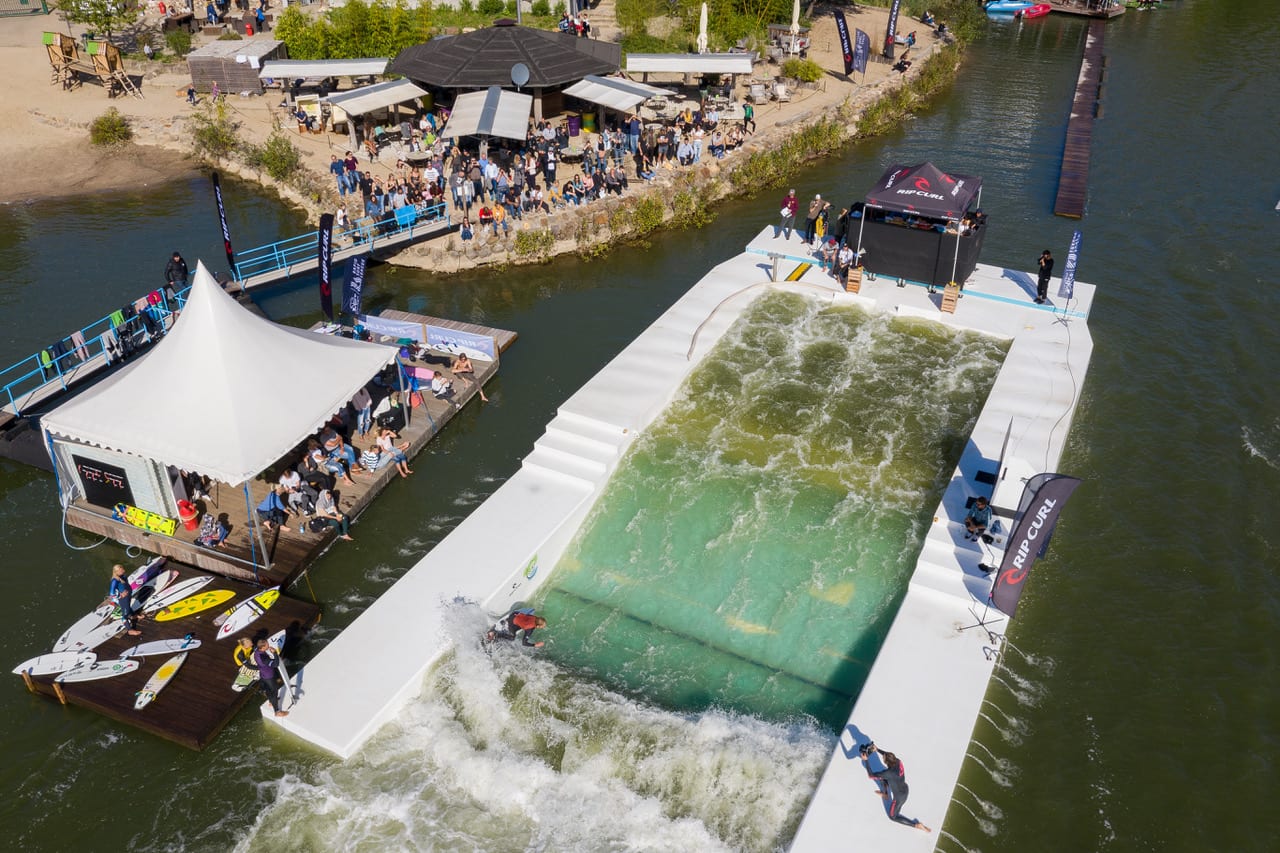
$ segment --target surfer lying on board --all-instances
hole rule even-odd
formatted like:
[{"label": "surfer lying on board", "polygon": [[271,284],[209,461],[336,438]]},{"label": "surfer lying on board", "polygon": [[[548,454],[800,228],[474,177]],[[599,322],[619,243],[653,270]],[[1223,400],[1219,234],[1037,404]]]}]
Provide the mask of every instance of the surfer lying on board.
[{"label": "surfer lying on board", "polygon": [[535,643],[531,639],[531,635],[536,629],[545,627],[547,623],[545,618],[534,616],[532,610],[517,610],[509,614],[493,626],[485,636],[486,643],[490,643],[497,639],[514,641],[518,633],[523,630],[522,645],[540,648],[545,644],[540,641]]}]

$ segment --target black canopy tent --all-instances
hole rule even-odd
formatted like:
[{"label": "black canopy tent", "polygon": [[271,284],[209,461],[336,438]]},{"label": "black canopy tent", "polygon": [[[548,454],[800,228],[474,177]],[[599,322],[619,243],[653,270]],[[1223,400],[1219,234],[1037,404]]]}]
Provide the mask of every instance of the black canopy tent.
[{"label": "black canopy tent", "polygon": [[[981,179],[973,176],[947,174],[928,161],[914,166],[895,165],[885,172],[865,198],[858,236],[858,250],[865,270],[936,285],[966,280],[976,266],[985,234],[985,218],[979,217],[967,228],[961,223],[981,202]],[[954,233],[954,247],[950,245],[948,226]]]}]

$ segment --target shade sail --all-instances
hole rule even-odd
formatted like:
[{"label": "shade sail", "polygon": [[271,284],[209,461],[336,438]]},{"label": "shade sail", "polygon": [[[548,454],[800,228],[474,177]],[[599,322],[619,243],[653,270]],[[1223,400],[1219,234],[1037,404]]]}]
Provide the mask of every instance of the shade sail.
[{"label": "shade sail", "polygon": [[627,54],[626,69],[628,73],[654,72],[679,73],[729,74],[751,74],[754,54],[748,53],[725,53],[715,54],[706,54]]},{"label": "shade sail", "polygon": [[153,349],[42,418],[42,428],[54,435],[149,459],[235,485],[257,475],[318,429],[397,354],[394,348],[277,325],[246,310],[222,290],[201,262],[197,267],[188,301],[169,333]]},{"label": "shade sail", "polygon": [[955,220],[961,218],[981,188],[981,178],[963,175],[948,175],[928,161],[914,166],[895,165],[885,172],[866,197],[866,204],[884,209],[936,218]]},{"label": "shade sail", "polygon": [[669,91],[619,78],[606,78],[593,75],[589,75],[581,81],[565,89],[565,94],[618,111],[632,110],[639,104],[653,97],[665,97],[670,95]]},{"label": "shade sail", "polygon": [[379,83],[340,93],[330,94],[326,100],[333,106],[339,107],[349,115],[361,115],[398,104],[414,100],[428,93],[407,79]]},{"label": "shade sail", "polygon": [[528,88],[550,87],[577,81],[590,74],[604,75],[616,72],[621,65],[621,48],[618,44],[551,31],[515,25],[512,21],[499,21],[493,26],[458,35],[437,37],[425,43],[406,48],[392,60],[387,70],[426,85],[447,88],[473,89],[479,87],[512,85],[511,68],[521,62],[529,69]]},{"label": "shade sail", "polygon": [[440,135],[444,137],[454,137],[475,135],[500,137],[521,140],[526,138],[533,99],[531,95],[503,90],[493,85],[487,91],[467,93],[457,97],[448,120]]},{"label": "shade sail", "polygon": [[260,80],[270,78],[285,80],[334,77],[377,76],[384,74],[388,58],[359,58],[355,59],[312,60],[268,60],[263,63],[259,75]]}]

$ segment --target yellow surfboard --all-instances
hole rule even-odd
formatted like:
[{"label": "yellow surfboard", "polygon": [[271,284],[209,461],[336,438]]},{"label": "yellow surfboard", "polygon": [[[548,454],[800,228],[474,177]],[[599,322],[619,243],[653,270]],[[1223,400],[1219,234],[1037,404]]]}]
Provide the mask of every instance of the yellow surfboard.
[{"label": "yellow surfboard", "polygon": [[176,620],[213,608],[233,597],[235,593],[230,590],[211,590],[181,600],[158,611],[154,617],[157,622]]}]

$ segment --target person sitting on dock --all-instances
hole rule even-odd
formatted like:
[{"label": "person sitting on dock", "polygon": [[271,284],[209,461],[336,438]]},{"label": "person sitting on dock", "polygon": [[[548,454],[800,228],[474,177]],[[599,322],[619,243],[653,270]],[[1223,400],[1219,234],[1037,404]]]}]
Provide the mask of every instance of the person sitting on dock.
[{"label": "person sitting on dock", "polygon": [[276,717],[283,717],[288,716],[288,712],[281,709],[279,697],[281,683],[278,672],[278,657],[265,638],[258,640],[253,656],[253,662],[257,666],[259,675],[259,685],[268,698]]},{"label": "person sitting on dock", "polygon": [[194,543],[199,547],[212,548],[222,547],[229,532],[226,513],[216,516],[212,513],[206,513],[202,521],[201,527]]},{"label": "person sitting on dock", "polygon": [[115,604],[120,610],[121,618],[127,625],[127,633],[131,636],[137,636],[142,633],[137,628],[132,599],[132,589],[127,578],[127,574],[123,565],[117,564],[112,567],[112,575],[110,580],[107,600]]},{"label": "person sitting on dock", "polygon": [[347,469],[347,463],[345,459],[331,456],[321,447],[316,439],[312,438],[308,442],[308,454],[315,464],[317,468],[332,475],[341,476],[343,482],[350,485],[355,484]]},{"label": "person sitting on dock", "polygon": [[438,399],[449,400],[453,394],[453,390],[452,383],[442,372],[434,371],[430,381],[430,389],[433,395]]},{"label": "person sitting on dock", "polygon": [[339,531],[339,538],[349,541],[353,541],[349,531],[350,520],[347,515],[340,511],[331,491],[327,489],[321,492],[316,503],[316,517]]},{"label": "person sitting on dock", "polygon": [[451,362],[450,368],[456,377],[470,384],[475,384],[480,397],[485,402],[489,401],[485,394],[483,388],[474,378],[475,373],[473,364],[465,353],[458,353]]},{"label": "person sitting on dock", "polygon": [[349,471],[354,472],[361,471],[356,452],[353,447],[346,443],[345,437],[330,425],[321,435],[321,440],[327,454],[333,459],[340,459],[346,462]]},{"label": "person sitting on dock", "polygon": [[313,514],[315,501],[319,491],[303,480],[298,470],[286,469],[281,475],[278,482],[287,492],[287,501],[292,511],[308,515]]},{"label": "person sitting on dock", "polygon": [[920,22],[924,25],[931,26],[935,23],[935,19],[931,11],[926,9],[920,18]]},{"label": "person sitting on dock", "polygon": [[397,469],[402,477],[406,477],[413,473],[408,466],[408,460],[405,452],[411,446],[407,440],[398,445],[395,443],[396,435],[389,429],[382,429],[375,445],[370,449],[379,451],[380,456],[394,458]]},{"label": "person sitting on dock", "polygon": [[256,508],[257,515],[262,522],[263,528],[268,531],[278,528],[282,530],[286,527],[288,512],[285,501],[285,493],[283,487],[274,487]]},{"label": "person sitting on dock", "polygon": [[534,616],[532,611],[516,610],[499,620],[485,635],[485,643],[491,643],[498,639],[514,641],[518,633],[523,631],[522,644],[528,647],[540,648],[544,646],[543,641],[534,642],[531,638],[532,634],[536,629],[546,627],[547,623],[546,618]]},{"label": "person sitting on dock", "polygon": [[991,520],[992,511],[987,498],[980,496],[975,499],[972,507],[964,520],[966,530],[965,539],[975,541],[984,534]]},{"label": "person sitting on dock", "polygon": [[379,427],[389,429],[398,436],[400,430],[404,428],[407,422],[399,390],[392,390],[387,397],[383,399],[373,411],[373,417]]}]

